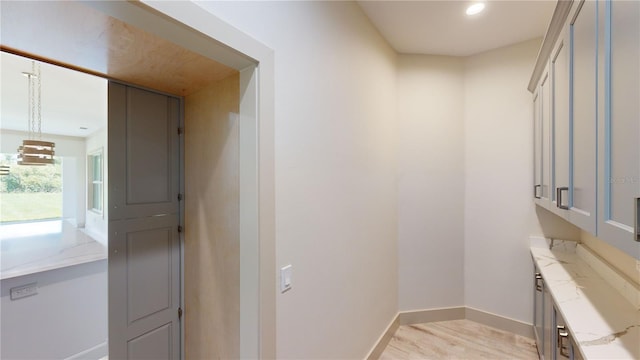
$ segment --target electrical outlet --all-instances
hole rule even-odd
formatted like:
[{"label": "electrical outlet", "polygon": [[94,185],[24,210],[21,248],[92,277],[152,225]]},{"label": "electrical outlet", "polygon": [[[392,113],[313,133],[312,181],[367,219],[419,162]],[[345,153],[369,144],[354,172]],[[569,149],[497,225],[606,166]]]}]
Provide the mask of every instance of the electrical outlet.
[{"label": "electrical outlet", "polygon": [[15,287],[10,289],[10,300],[14,300],[35,295],[38,293],[37,283],[33,283],[25,285],[19,287]]}]

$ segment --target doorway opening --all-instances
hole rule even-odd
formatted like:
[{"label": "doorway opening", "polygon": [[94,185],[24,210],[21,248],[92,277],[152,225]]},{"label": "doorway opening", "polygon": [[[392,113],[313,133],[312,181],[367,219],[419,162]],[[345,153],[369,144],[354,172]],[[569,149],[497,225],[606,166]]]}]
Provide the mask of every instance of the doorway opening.
[{"label": "doorway opening", "polygon": [[[235,153],[237,158],[238,206],[237,226],[232,226],[237,232],[239,243],[237,303],[239,311],[237,345],[240,357],[275,357],[275,283],[273,201],[273,154],[272,123],[273,54],[270,50],[212,16],[205,15],[202,9],[191,3],[159,3],[147,4],[124,2],[90,2],[86,4],[62,2],[38,3],[35,10],[27,3],[10,2],[2,4],[2,33],[14,35],[2,37],[2,49],[10,52],[26,54],[32,57],[119,81],[184,97],[186,103],[190,95],[187,91],[189,86],[200,86],[200,91],[208,86],[201,81],[206,76],[219,73],[207,69],[199,60],[219,61],[232,71],[219,79],[237,76],[237,112],[227,111],[226,116],[229,133],[237,143],[237,151],[229,151],[223,154]],[[139,51],[145,44],[160,47],[173,56],[163,59],[162,52],[151,57],[148,51]],[[104,36],[106,28],[127,32],[127,36]],[[169,60],[160,62],[175,68],[161,68],[150,66],[147,60]],[[134,44],[109,44],[108,39],[130,39]],[[179,68],[186,66],[187,70],[195,70],[195,76],[189,79]],[[20,13],[28,15],[34,21],[23,25],[15,19],[26,18]],[[188,183],[190,177],[188,169],[182,169],[183,183]],[[215,40],[218,36],[211,26],[219,30],[227,45]],[[181,292],[183,305],[191,292],[186,288]],[[183,213],[188,213],[184,207],[190,196],[185,188],[185,202],[181,202]],[[134,54],[134,59],[123,60],[120,55]],[[189,308],[184,308],[185,324],[189,319]],[[188,259],[186,246],[183,250],[183,265]],[[189,123],[185,123],[185,138],[188,142]],[[208,295],[198,289],[190,295]],[[182,335],[187,338],[192,335],[183,328]],[[198,169],[192,179],[201,179]],[[49,35],[39,39],[31,34]],[[32,29],[37,23],[42,29]],[[181,342],[187,345],[188,339]]]},{"label": "doorway opening", "polygon": [[[1,309],[2,313],[1,358],[62,358],[82,352],[89,357],[103,357],[107,351],[107,276],[106,223],[102,213],[88,206],[87,199],[90,192],[87,155],[95,148],[106,146],[107,103],[106,80],[49,64],[40,64],[40,89],[42,101],[41,140],[55,142],[53,164],[35,165],[19,164],[18,148],[29,135],[27,125],[27,84],[22,73],[31,69],[34,64],[32,59],[0,51],[0,64],[2,76],[0,139],[2,156],[0,162],[4,170],[0,176],[0,274],[2,289]],[[102,193],[95,189],[95,201],[102,201]],[[102,172],[102,164],[96,163],[93,170]]]}]

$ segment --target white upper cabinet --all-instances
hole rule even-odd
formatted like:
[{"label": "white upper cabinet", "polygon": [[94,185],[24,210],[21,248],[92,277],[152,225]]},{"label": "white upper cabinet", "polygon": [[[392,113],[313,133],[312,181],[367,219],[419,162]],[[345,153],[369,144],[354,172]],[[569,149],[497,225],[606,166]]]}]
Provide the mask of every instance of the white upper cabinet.
[{"label": "white upper cabinet", "polygon": [[551,191],[550,195],[554,206],[553,210],[562,216],[566,216],[566,212],[569,208],[569,141],[569,120],[570,116],[569,107],[569,48],[568,33],[565,28],[561,34],[552,53],[550,64],[552,86],[551,107],[552,130],[551,151],[552,158],[551,181]]},{"label": "white upper cabinet", "polygon": [[551,208],[551,175],[552,171],[551,166],[552,161],[551,146],[552,123],[551,114],[551,80],[547,67],[544,72],[534,95],[534,117],[533,121],[534,139],[534,197],[537,204],[549,209]]},{"label": "white upper cabinet", "polygon": [[597,1],[582,1],[577,4],[575,12],[571,14],[569,19],[570,55],[570,79],[571,95],[569,104],[571,109],[570,130],[570,182],[569,187],[570,221],[580,227],[595,235],[596,231],[596,158],[597,94],[596,90],[597,76],[597,23],[596,19]]},{"label": "white upper cabinet", "polygon": [[546,206],[549,206],[551,199],[551,141],[551,94],[549,73],[548,75],[548,68],[543,75],[539,91],[541,131],[541,197],[540,202]]},{"label": "white upper cabinet", "polygon": [[640,1],[605,1],[598,9],[603,16],[599,24],[603,29],[603,54],[601,63],[604,82],[598,86],[603,95],[603,107],[598,120],[598,172],[599,176],[598,223],[598,236],[636,258],[640,258],[640,246],[638,240],[638,199],[640,195]]},{"label": "white upper cabinet", "polygon": [[534,92],[533,109],[533,133],[534,155],[533,159],[534,163],[534,180],[533,182],[534,186],[533,191],[536,202],[541,199],[542,189],[542,140],[541,136],[542,132],[542,127],[540,103],[539,89]]},{"label": "white upper cabinet", "polygon": [[536,204],[542,206],[621,250],[635,258],[640,259],[640,145],[640,1],[579,0],[558,2],[528,88],[534,95],[534,193]]}]

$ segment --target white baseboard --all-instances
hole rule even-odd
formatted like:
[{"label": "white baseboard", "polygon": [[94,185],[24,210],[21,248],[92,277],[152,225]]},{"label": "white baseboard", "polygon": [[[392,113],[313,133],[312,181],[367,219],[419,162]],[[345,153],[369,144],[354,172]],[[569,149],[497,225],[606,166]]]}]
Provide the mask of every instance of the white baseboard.
[{"label": "white baseboard", "polygon": [[392,338],[397,329],[401,325],[408,325],[441,321],[445,321],[466,319],[477,322],[484,325],[533,339],[534,337],[533,328],[532,324],[528,324],[523,322],[469,307],[454,307],[450,308],[444,308],[404,311],[398,313],[394,318],[375,344],[365,359],[370,360],[378,359]]},{"label": "white baseboard", "polygon": [[407,325],[443,321],[465,319],[477,322],[482,324],[530,338],[534,337],[532,324],[529,324],[502,316],[483,311],[469,307],[454,307],[450,308],[429,309],[399,312],[400,325]]},{"label": "white baseboard", "polygon": [[534,334],[533,325],[522,322],[517,320],[494,314],[469,307],[466,307],[465,314],[466,319],[505,331],[529,338],[534,339]]},{"label": "white baseboard", "polygon": [[396,315],[379,338],[365,359],[370,360],[380,359],[379,358],[386,347],[395,333],[399,326],[399,314]]},{"label": "white baseboard", "polygon": [[104,358],[108,353],[108,348],[107,341],[104,342],[90,348],[75,354],[65,359],[66,360],[96,360]]},{"label": "white baseboard", "polygon": [[418,310],[399,312],[399,319],[400,325],[407,325],[432,322],[465,319],[465,307],[453,307],[451,308],[442,308]]}]

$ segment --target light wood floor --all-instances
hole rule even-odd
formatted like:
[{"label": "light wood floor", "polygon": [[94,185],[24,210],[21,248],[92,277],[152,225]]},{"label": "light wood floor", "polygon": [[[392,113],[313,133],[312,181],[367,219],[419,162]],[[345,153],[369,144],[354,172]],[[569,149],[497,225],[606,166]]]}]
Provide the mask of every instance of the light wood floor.
[{"label": "light wood floor", "polygon": [[454,320],[413,325],[400,326],[381,356],[379,360],[430,359],[506,359],[513,360],[518,359],[537,360],[538,356],[534,340],[490,327],[468,320]]}]

